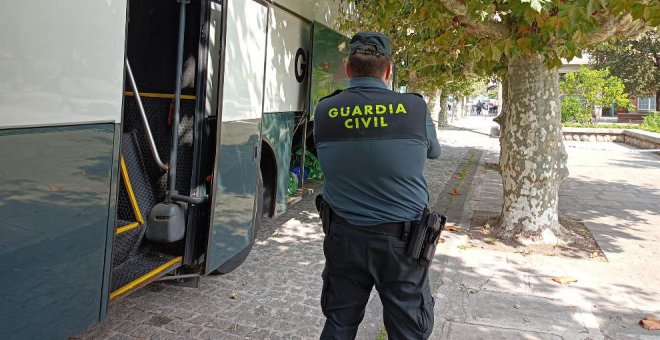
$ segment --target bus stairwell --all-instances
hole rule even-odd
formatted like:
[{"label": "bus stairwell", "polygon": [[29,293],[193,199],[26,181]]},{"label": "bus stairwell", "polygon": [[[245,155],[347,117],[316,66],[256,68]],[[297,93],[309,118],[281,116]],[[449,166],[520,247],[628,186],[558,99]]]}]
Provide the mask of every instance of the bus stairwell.
[{"label": "bus stairwell", "polygon": [[[177,138],[172,139],[175,89],[176,47],[179,7],[177,2],[147,1],[130,2],[126,67],[127,71],[124,98],[123,122],[120,157],[120,176],[112,266],[110,300],[115,300],[173,271],[182,265],[186,238],[172,242],[154,242],[148,239],[146,230],[150,213],[153,207],[166,199],[168,188],[168,175],[174,167],[176,176],[175,187],[177,195],[189,196],[191,191],[191,180],[193,165],[193,148],[195,121],[195,89],[192,81],[183,86],[178,121]],[[183,50],[187,59],[186,68],[195,68],[198,36],[186,37],[191,42]],[[199,4],[190,4],[190,26],[199,27]],[[175,165],[170,163],[173,140],[177,144]]]},{"label": "bus stairwell", "polygon": [[168,247],[149,245],[143,242],[146,228],[145,219],[155,202],[153,190],[148,178],[146,168],[134,133],[130,132],[122,135],[122,153],[120,161],[120,173],[122,178],[118,200],[117,220],[119,221],[115,230],[115,238],[113,256],[113,272],[111,286],[111,300],[129,292],[147,283],[165,273],[177,267],[181,262],[181,256],[176,256],[177,253],[175,247]]}]

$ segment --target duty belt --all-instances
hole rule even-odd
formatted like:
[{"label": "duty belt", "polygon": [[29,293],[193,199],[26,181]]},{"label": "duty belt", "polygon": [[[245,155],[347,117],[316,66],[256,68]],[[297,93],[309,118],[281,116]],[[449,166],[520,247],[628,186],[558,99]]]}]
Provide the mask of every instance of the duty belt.
[{"label": "duty belt", "polygon": [[352,224],[337,214],[333,211],[331,211],[331,216],[332,220],[351,228],[354,229],[370,233],[398,237],[405,241],[406,239],[407,241],[411,228],[413,222],[393,222],[367,226],[359,226]]}]

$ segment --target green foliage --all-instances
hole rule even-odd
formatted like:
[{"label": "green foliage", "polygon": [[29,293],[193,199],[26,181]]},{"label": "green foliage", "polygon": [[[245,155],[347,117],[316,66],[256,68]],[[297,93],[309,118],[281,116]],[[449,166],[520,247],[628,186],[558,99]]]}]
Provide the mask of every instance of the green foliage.
[{"label": "green foliage", "polygon": [[638,129],[653,132],[660,133],[660,114],[657,112],[645,117],[643,123],[639,125],[621,124],[604,124],[582,123],[570,122],[562,123],[563,127],[593,128],[621,129]]},{"label": "green foliage", "polygon": [[571,59],[582,54],[583,50],[613,37],[636,35],[647,26],[660,26],[660,1],[654,0],[520,0],[516,1],[450,0],[343,0],[344,14],[341,27],[346,31],[375,30],[384,32],[392,38],[395,52],[394,59],[397,65],[407,63],[406,77],[419,80],[419,84],[441,87],[446,83],[472,76],[489,77],[493,74],[502,75],[509,59],[540,54],[549,67],[561,66],[561,58]]},{"label": "green foliage", "polygon": [[[571,98],[579,97],[583,99],[585,108],[590,116],[596,106],[601,107],[608,107],[614,104],[622,106],[626,106],[631,103],[624,92],[624,87],[623,83],[619,78],[610,75],[608,69],[600,70],[592,70],[582,67],[576,72],[571,72],[566,74],[560,83],[560,87],[563,93]],[[562,102],[562,118],[564,118],[564,106],[569,106],[566,110],[568,116],[570,111],[582,118],[582,113],[576,110],[576,100],[570,99],[568,103]],[[579,122],[584,120],[576,119]]]},{"label": "green foliage", "polygon": [[609,69],[612,74],[622,79],[627,93],[638,96],[643,95],[654,94],[660,90],[660,37],[656,28],[645,33],[641,36],[634,39],[625,39],[603,44],[597,46],[590,52],[592,61],[597,69]]},{"label": "green foliage", "polygon": [[614,129],[640,129],[640,125],[620,124],[602,124],[586,123],[582,123],[568,122],[566,123],[562,123],[562,127],[568,127],[589,128],[593,128]]},{"label": "green foliage", "polygon": [[590,111],[586,108],[581,97],[573,95],[563,97],[561,101],[561,110],[562,122],[574,122],[583,123],[587,122],[591,120],[591,115]]},{"label": "green foliage", "polygon": [[660,133],[660,113],[656,111],[652,111],[648,116],[645,116],[643,121],[640,127],[645,130]]}]

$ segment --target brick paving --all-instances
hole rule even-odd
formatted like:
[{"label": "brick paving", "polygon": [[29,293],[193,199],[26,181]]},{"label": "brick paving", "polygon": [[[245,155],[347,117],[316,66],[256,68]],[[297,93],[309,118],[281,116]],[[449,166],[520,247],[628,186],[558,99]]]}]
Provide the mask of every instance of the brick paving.
[{"label": "brick paving", "polygon": [[[631,153],[629,148],[616,144],[568,142],[570,176],[560,189],[560,209],[563,214],[583,219],[603,249],[609,262],[602,262],[496,252],[462,247],[468,240],[464,234],[445,233],[446,243],[439,247],[431,272],[432,287],[436,301],[434,339],[659,339],[660,334],[643,330],[635,322],[646,316],[660,314],[660,276],[652,268],[660,253],[660,183],[657,179],[660,159],[657,155]],[[290,207],[288,212],[273,220],[264,220],[251,254],[243,265],[229,275],[202,277],[199,288],[187,288],[165,283],[155,283],[111,305],[107,319],[76,337],[84,339],[317,339],[324,321],[319,304],[323,263],[321,227],[310,197]],[[479,153],[471,189],[461,193],[464,203],[460,217],[452,216],[462,227],[468,227],[471,211],[500,211],[501,187],[498,173],[483,167],[486,162],[498,162],[498,140],[484,135],[450,128],[438,131],[443,148],[441,159],[428,162],[427,173],[431,204],[446,205],[453,174],[462,167],[473,152]],[[372,294],[358,339],[376,339],[382,331],[381,311],[377,295]],[[550,277],[569,274],[578,278],[578,283],[562,286],[550,281]],[[465,125],[487,130],[481,122],[468,121]]]},{"label": "brick paving", "polygon": [[[324,262],[322,247],[323,233],[313,203],[313,198],[309,197],[290,207],[288,212],[272,220],[264,219],[254,247],[244,264],[230,274],[203,277],[198,288],[186,288],[167,283],[154,283],[112,304],[106,320],[76,337],[83,339],[132,339],[136,338],[169,339],[309,339],[318,337],[322,328],[324,319],[320,309],[321,273]],[[445,184],[472,148],[443,145],[441,159],[428,161],[427,176],[432,202],[437,202]],[[370,338],[370,332],[379,332],[380,324],[362,331],[364,337]]]}]

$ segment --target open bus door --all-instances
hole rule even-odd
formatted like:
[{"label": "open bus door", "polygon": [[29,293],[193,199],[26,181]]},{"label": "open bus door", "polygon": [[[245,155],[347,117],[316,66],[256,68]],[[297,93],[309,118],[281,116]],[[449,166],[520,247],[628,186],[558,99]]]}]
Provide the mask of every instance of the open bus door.
[{"label": "open bus door", "polygon": [[234,269],[243,262],[250,250],[256,234],[260,207],[256,193],[260,191],[259,161],[261,140],[261,121],[263,106],[264,66],[266,55],[266,40],[268,13],[268,8],[260,3],[252,1],[228,1],[225,8],[226,24],[224,51],[220,61],[224,70],[220,79],[219,112],[217,119],[217,139],[212,186],[211,217],[205,261],[205,273],[216,271],[224,274]]}]

